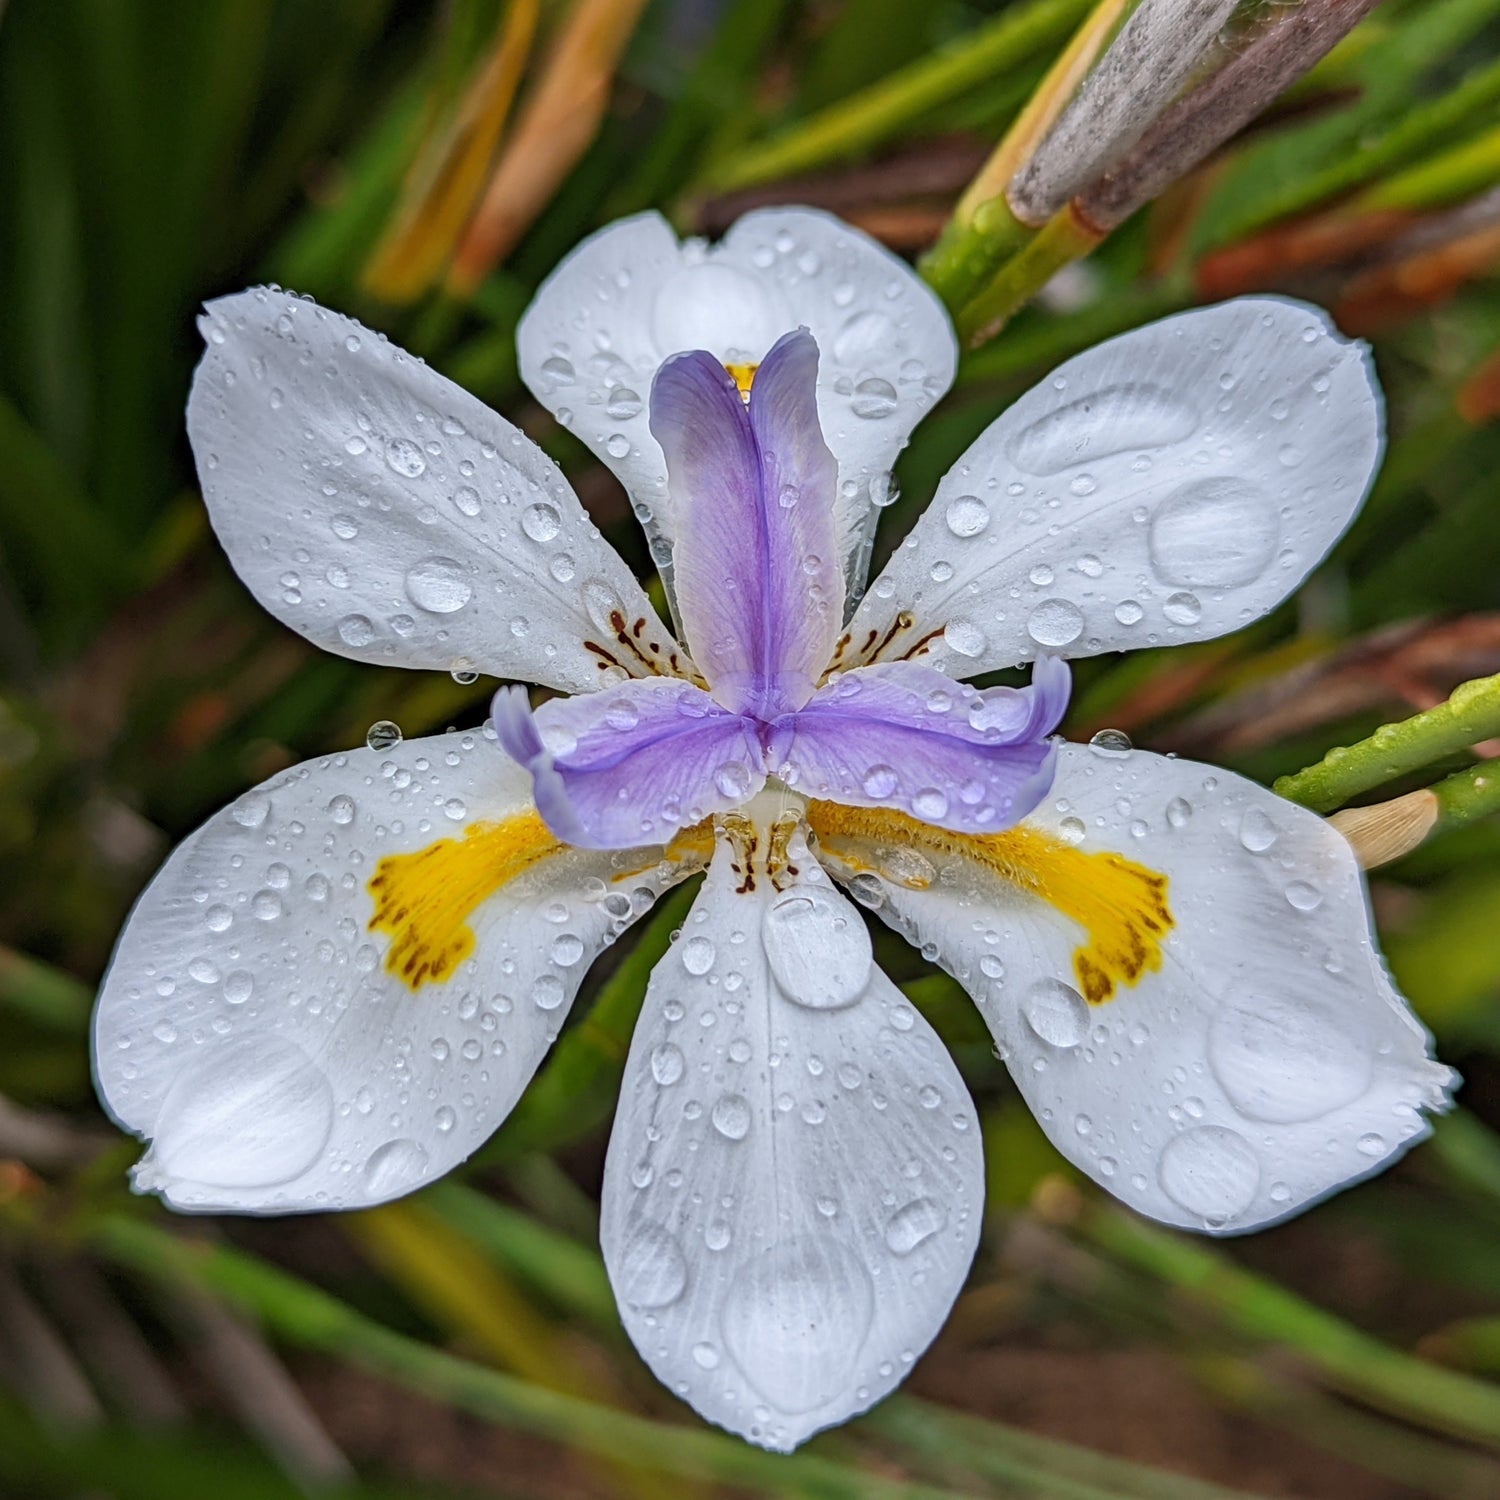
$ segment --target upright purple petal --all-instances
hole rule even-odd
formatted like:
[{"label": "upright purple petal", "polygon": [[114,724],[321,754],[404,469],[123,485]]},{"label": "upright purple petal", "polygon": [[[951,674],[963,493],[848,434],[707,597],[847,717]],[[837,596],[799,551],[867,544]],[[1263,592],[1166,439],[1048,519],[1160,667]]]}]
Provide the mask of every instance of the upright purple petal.
[{"label": "upright purple petal", "polygon": [[709,353],[698,351],[676,356],[662,365],[651,391],[651,427],[666,456],[675,533],[674,564],[678,604],[689,648],[721,705],[768,720],[801,707],[811,696],[842,625],[844,592],[834,520],[838,469],[819,428],[816,403],[817,347],[810,334],[801,330],[786,335],[773,346],[756,372],[747,409],[730,374]]},{"label": "upright purple petal", "polygon": [[805,795],[861,806],[893,806],[927,823],[967,833],[993,832],[1011,825],[1036,807],[1051,785],[1055,747],[1048,738],[1067,707],[1069,676],[1066,664],[1052,658],[1040,658],[1030,687],[977,690],[927,666],[903,661],[850,671],[819,691],[802,710],[777,722],[771,736],[765,764]]},{"label": "upright purple petal", "polygon": [[572,845],[595,848],[624,848],[668,841],[679,830],[715,812],[734,807],[759,790],[765,780],[762,751],[752,729],[695,686],[674,679],[654,678],[625,682],[593,694],[550,700],[533,713],[522,688],[502,688],[495,696],[491,718],[502,747],[532,774],[537,810],[557,837]]}]

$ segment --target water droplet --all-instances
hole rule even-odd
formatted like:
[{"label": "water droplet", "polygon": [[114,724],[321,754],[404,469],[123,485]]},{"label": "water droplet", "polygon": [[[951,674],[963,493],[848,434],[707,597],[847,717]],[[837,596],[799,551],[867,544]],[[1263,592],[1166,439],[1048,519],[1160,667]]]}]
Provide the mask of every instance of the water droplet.
[{"label": "water droplet", "polygon": [[353,820],[356,810],[356,805],[353,798],[345,794],[340,794],[332,797],[327,805],[327,812],[334,822],[341,825],[346,825]]},{"label": "water droplet", "polygon": [[699,1342],[692,1347],[692,1356],[695,1363],[702,1369],[711,1370],[717,1367],[720,1361],[720,1357],[715,1346],[707,1342]]},{"label": "water droplet", "polygon": [[1011,459],[1028,472],[1043,475],[1125,451],[1166,446],[1186,438],[1197,426],[1196,411],[1167,391],[1145,384],[1124,384],[1103,388],[1052,412],[1018,432],[1006,446]]},{"label": "water droplet", "polygon": [[986,647],[986,638],[982,629],[972,621],[964,619],[955,619],[948,623],[944,631],[944,641],[952,651],[961,656],[972,659],[981,656]]},{"label": "water droplet", "polygon": [[751,1112],[749,1104],[741,1095],[730,1093],[722,1096],[716,1101],[711,1113],[711,1119],[714,1126],[724,1138],[734,1141],[742,1140],[748,1132],[751,1122]]},{"label": "water droplet", "polygon": [[623,459],[629,454],[631,446],[629,438],[622,433],[614,433],[609,436],[606,442],[606,451],[612,458]]},{"label": "water droplet", "polygon": [[946,526],[954,536],[961,538],[973,537],[983,532],[990,523],[991,517],[988,505],[977,496],[963,495],[950,502],[945,513]]},{"label": "water droplet", "polygon": [[716,769],[713,777],[715,786],[721,795],[730,799],[742,799],[748,796],[752,785],[752,776],[748,767],[738,762],[726,762]]},{"label": "water droplet", "polygon": [[945,816],[949,807],[949,798],[942,790],[930,787],[919,790],[912,799],[913,810],[919,818],[931,822],[939,820]]},{"label": "water droplet", "polygon": [[889,382],[876,376],[861,381],[855,386],[850,408],[857,417],[871,420],[888,418],[897,410],[898,402],[896,390]]},{"label": "water droplet", "polygon": [[1084,630],[1085,618],[1081,610],[1070,601],[1055,598],[1041,601],[1032,611],[1027,621],[1027,632],[1038,645],[1051,648],[1063,647],[1075,641]]},{"label": "water droplet", "polygon": [[571,967],[579,962],[585,951],[584,943],[578,935],[571,933],[562,933],[554,939],[550,948],[550,955],[552,962],[560,967]]},{"label": "water droplet", "polygon": [[664,1087],[673,1085],[681,1078],[685,1069],[685,1060],[682,1051],[673,1043],[663,1043],[655,1048],[651,1054],[650,1064],[653,1077],[658,1084]]},{"label": "water droplet", "polygon": [[1261,809],[1252,807],[1242,815],[1239,831],[1239,839],[1245,849],[1254,853],[1260,853],[1270,849],[1276,842],[1279,835],[1277,827]]},{"label": "water droplet", "polygon": [[252,792],[239,799],[230,810],[230,815],[240,826],[250,829],[260,828],[265,822],[271,809],[270,798],[264,794]]},{"label": "water droplet", "polygon": [[924,1242],[945,1228],[948,1220],[947,1211],[931,1198],[923,1197],[912,1201],[896,1211],[887,1222],[885,1230],[886,1243],[893,1253],[903,1256],[908,1255]]},{"label": "water droplet", "polygon": [[362,1170],[363,1185],[368,1196],[373,1199],[381,1199],[397,1195],[414,1187],[425,1178],[429,1157],[427,1150],[419,1142],[403,1138],[388,1141],[371,1153]]},{"label": "water droplet", "polygon": [[1088,1006],[1082,995],[1071,986],[1059,980],[1048,978],[1033,983],[1022,1001],[1022,1014],[1031,1030],[1043,1041],[1056,1048],[1070,1048],[1079,1045],[1087,1034],[1089,1023]]},{"label": "water droplet", "polygon": [[455,506],[462,514],[471,517],[479,515],[481,508],[481,501],[478,491],[471,486],[461,486],[454,492],[452,499]]},{"label": "water droplet", "polygon": [[1208,1058],[1212,1070],[1237,1112],[1250,1119],[1281,1125],[1315,1120],[1360,1098],[1368,1087],[1374,1063],[1366,1046],[1343,1028],[1333,1010],[1313,1000],[1289,998],[1268,991],[1224,1004],[1214,1015],[1208,1038]]},{"label": "water droplet", "polygon": [[523,511],[521,521],[522,529],[530,539],[539,543],[546,543],[557,537],[561,529],[561,518],[557,509],[550,504],[538,502],[529,506]]},{"label": "water droplet", "polygon": [[1236,478],[1222,476],[1195,481],[1175,491],[1157,507],[1149,530],[1150,559],[1159,575],[1168,582],[1200,587],[1228,588],[1246,585],[1264,572],[1274,556],[1281,531],[1276,508],[1260,489]]},{"label": "water droplet", "polygon": [[419,477],[425,472],[427,465],[420,448],[410,440],[402,438],[389,440],[386,445],[385,455],[388,466],[396,473],[409,478]]},{"label": "water droplet", "polygon": [[[638,392],[623,386],[615,388],[607,401],[605,410],[610,419],[616,421],[626,421],[638,416],[644,407]],[[626,452],[630,445],[626,440]]]},{"label": "water droplet", "polygon": [[631,1308],[652,1309],[670,1306],[682,1296],[688,1281],[688,1265],[681,1249],[674,1237],[663,1227],[649,1221],[638,1221],[633,1228],[625,1244],[613,1280],[616,1292],[622,1302]]},{"label": "water droplet", "polygon": [[1122,625],[1131,626],[1139,623],[1144,616],[1144,610],[1138,601],[1131,599],[1120,600],[1113,613],[1117,621]]},{"label": "water droplet", "polygon": [[1165,1192],[1182,1208],[1206,1221],[1220,1223],[1241,1213],[1253,1202],[1260,1183],[1260,1164],[1250,1145],[1238,1133],[1221,1126],[1198,1126],[1172,1139],[1163,1151],[1158,1164],[1158,1179]]},{"label": "water droplet", "polygon": [[453,559],[439,556],[430,556],[414,564],[405,575],[405,591],[412,602],[425,611],[438,614],[452,613],[462,608],[472,596],[472,587],[464,576],[462,566]]},{"label": "water droplet", "polygon": [[1128,754],[1134,748],[1127,734],[1118,729],[1102,729],[1092,736],[1089,742],[1092,748],[1104,755],[1113,756]]},{"label": "water droplet", "polygon": [[1163,616],[1171,623],[1182,626],[1191,626],[1200,620],[1202,613],[1201,603],[1194,594],[1183,592],[1177,592],[1170,595],[1163,604]]},{"label": "water droplet", "polygon": [[334,1115],[333,1093],[325,1075],[299,1047],[283,1038],[268,1034],[211,1049],[177,1072],[169,1086],[155,1126],[151,1157],[167,1178],[222,1188],[263,1188],[290,1181],[308,1169],[321,1154],[331,1132]]},{"label": "water droplet", "polygon": [[281,898],[274,890],[264,889],[255,894],[250,903],[253,916],[262,921],[271,921],[277,919],[283,914],[284,908]]},{"label": "water droplet", "polygon": [[706,975],[714,964],[716,956],[715,946],[711,939],[702,935],[695,935],[682,942],[680,951],[683,965],[691,975]]},{"label": "water droplet", "polygon": [[351,614],[340,620],[337,627],[338,635],[345,645],[358,649],[369,645],[374,638],[375,629],[371,621],[365,616],[358,614]]},{"label": "water droplet", "polygon": [[891,767],[884,764],[877,764],[868,768],[864,774],[861,784],[866,795],[877,800],[884,800],[892,795],[899,784],[898,773]]},{"label": "water droplet", "polygon": [[823,889],[801,885],[781,895],[764,915],[762,939],[773,975],[786,997],[813,1010],[836,1008],[856,1003],[868,984],[872,960],[870,938],[862,920]]},{"label": "water droplet", "polygon": [[402,731],[393,721],[381,720],[372,724],[367,732],[366,739],[366,746],[373,751],[382,752],[393,748],[402,742]]},{"label": "water droplet", "polygon": [[563,1002],[566,992],[563,982],[558,976],[551,974],[543,974],[536,979],[532,987],[531,996],[534,1004],[542,1010],[549,1011],[557,1009]]},{"label": "water droplet", "polygon": [[446,800],[443,805],[443,813],[449,820],[457,822],[462,821],[466,818],[468,810],[465,802],[461,798],[453,797]]},{"label": "water droplet", "polygon": [[358,524],[353,517],[343,514],[339,514],[332,517],[329,524],[335,535],[341,539],[347,540],[352,539],[358,534]]},{"label": "water droplet", "polygon": [[829,1234],[781,1240],[739,1267],[721,1309],[721,1326],[725,1344],[753,1388],[780,1412],[792,1414],[810,1411],[841,1395],[848,1387],[870,1327],[875,1306],[869,1272],[852,1251]]},{"label": "water droplet", "polygon": [[1287,886],[1285,894],[1288,902],[1297,910],[1304,912],[1312,912],[1322,903],[1322,893],[1318,888],[1305,881],[1294,881]]},{"label": "water droplet", "polygon": [[1387,1144],[1384,1138],[1378,1133],[1370,1132],[1360,1136],[1356,1143],[1356,1148],[1360,1154],[1370,1158],[1377,1158],[1385,1154],[1387,1150]]},{"label": "water droplet", "polygon": [[866,365],[888,355],[896,330],[890,318],[884,314],[873,310],[864,310],[848,318],[834,336],[830,349],[833,358],[842,365],[853,366]]},{"label": "water droplet", "polygon": [[576,382],[576,372],[571,362],[563,357],[555,355],[543,361],[540,368],[540,373],[555,386],[567,385]]}]

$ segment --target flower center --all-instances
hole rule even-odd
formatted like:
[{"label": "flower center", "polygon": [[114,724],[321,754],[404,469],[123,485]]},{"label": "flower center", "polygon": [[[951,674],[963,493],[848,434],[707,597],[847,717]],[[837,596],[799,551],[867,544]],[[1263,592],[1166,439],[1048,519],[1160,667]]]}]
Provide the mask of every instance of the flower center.
[{"label": "flower center", "polygon": [[742,401],[748,404],[754,379],[759,367],[759,363],[725,363],[724,367],[734,382],[740,394]]}]

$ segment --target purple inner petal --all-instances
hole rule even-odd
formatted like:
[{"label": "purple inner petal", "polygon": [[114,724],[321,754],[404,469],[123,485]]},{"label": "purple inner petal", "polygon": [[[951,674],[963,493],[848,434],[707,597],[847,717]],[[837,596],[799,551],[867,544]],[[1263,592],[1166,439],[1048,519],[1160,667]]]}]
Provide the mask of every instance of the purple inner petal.
[{"label": "purple inner petal", "polygon": [[819,690],[802,711],[784,717],[772,727],[766,767],[805,795],[856,805],[898,807],[924,822],[963,832],[990,832],[1009,826],[1035,807],[1050,787],[1055,748],[1047,739],[1067,706],[1069,676],[1065,663],[1042,657],[1031,687],[978,691],[922,664],[899,662],[857,669]]},{"label": "purple inner petal", "polygon": [[537,809],[557,837],[580,847],[621,848],[668,842],[679,829],[738,805],[764,785],[763,755],[753,724],[724,709],[700,689],[674,679],[656,678],[625,682],[594,694],[550,700],[533,713],[521,688],[500,689],[491,716],[502,747],[533,774]]},{"label": "purple inner petal", "polygon": [[676,356],[662,365],[651,391],[651,427],[666,456],[677,538],[673,556],[678,603],[691,652],[721,705],[766,721],[808,702],[842,624],[844,592],[833,517],[838,468],[822,437],[816,407],[817,345],[803,329],[779,339],[758,367],[747,409],[732,378],[713,356],[701,350]]}]

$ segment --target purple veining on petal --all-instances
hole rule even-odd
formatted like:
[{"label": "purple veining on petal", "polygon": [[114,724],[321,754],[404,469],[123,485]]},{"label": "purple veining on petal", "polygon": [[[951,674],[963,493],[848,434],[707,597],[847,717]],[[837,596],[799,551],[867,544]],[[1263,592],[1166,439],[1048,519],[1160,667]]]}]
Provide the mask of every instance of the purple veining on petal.
[{"label": "purple veining on petal", "polygon": [[1029,688],[978,691],[920,663],[898,662],[856,669],[820,690],[803,709],[774,723],[767,747],[766,767],[805,795],[861,806],[895,806],[928,823],[968,833],[992,832],[1013,824],[1036,806],[1050,787],[1055,749],[1048,739],[1067,707],[1070,677],[1064,661],[1042,656]]},{"label": "purple veining on petal", "polygon": [[651,427],[666,456],[676,535],[674,566],[678,604],[690,650],[719,704],[767,721],[807,703],[842,625],[844,590],[833,521],[837,468],[819,427],[816,402],[817,346],[809,333],[801,329],[778,340],[757,369],[747,409],[732,379],[713,356],[701,350],[672,357],[658,371],[651,394]]},{"label": "purple veining on petal", "polygon": [[726,710],[699,688],[675,679],[655,678],[625,682],[593,694],[550,700],[533,713],[523,688],[503,688],[495,694],[491,718],[502,747],[533,775],[536,807],[553,834],[571,845],[595,848],[621,848],[668,842],[679,829],[740,804],[764,784],[763,755],[754,723]]}]

